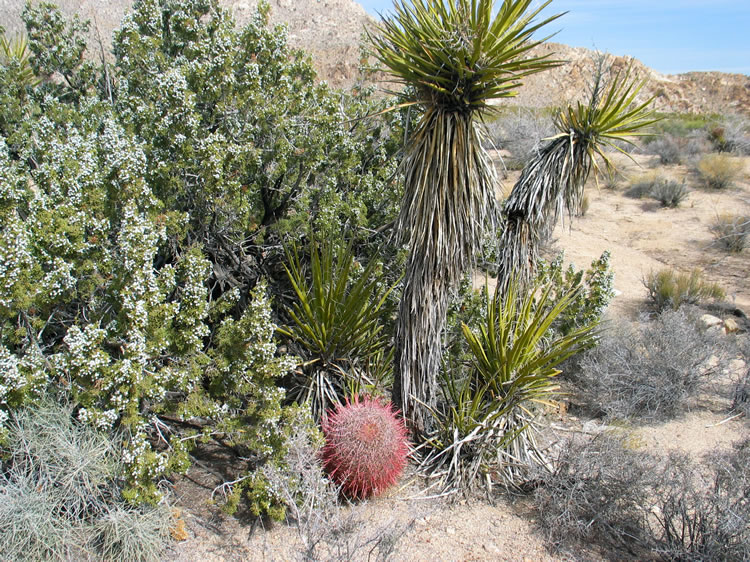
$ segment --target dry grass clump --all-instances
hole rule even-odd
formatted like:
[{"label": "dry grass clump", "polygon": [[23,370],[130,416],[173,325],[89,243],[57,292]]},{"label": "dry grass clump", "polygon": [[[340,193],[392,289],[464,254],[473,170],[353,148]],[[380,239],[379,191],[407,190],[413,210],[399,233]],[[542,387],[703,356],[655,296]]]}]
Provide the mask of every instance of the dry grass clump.
[{"label": "dry grass clump", "polygon": [[147,561],[160,559],[167,542],[172,521],[171,513],[166,505],[138,508],[127,504],[120,495],[124,472],[122,456],[115,439],[75,422],[70,409],[45,400],[36,407],[18,412],[9,425],[9,437],[5,451],[6,459],[0,479],[0,541],[4,560],[75,560],[92,559]]},{"label": "dry grass clump", "polygon": [[727,214],[723,214],[718,216],[711,226],[711,230],[714,235],[717,245],[728,252],[737,253],[741,252],[747,245],[748,238],[750,235],[750,217]]},{"label": "dry grass clump", "polygon": [[731,187],[743,171],[743,163],[739,160],[725,154],[718,153],[705,155],[698,163],[697,168],[698,174],[707,187],[714,189],[727,189]]},{"label": "dry grass clump", "polygon": [[689,273],[679,272],[666,268],[658,271],[650,271],[643,281],[648,293],[649,300],[656,310],[660,311],[669,308],[676,310],[684,304],[697,304],[709,300],[722,300],[726,296],[724,290],[717,284],[705,280],[699,270],[695,269]]},{"label": "dry grass clump", "polygon": [[590,407],[610,418],[638,418],[652,421],[673,418],[688,407],[706,379],[706,365],[710,357],[717,353],[717,340],[700,325],[695,309],[681,309],[677,311],[665,310],[653,321],[642,327],[637,327],[624,322],[612,324],[604,333],[597,347],[584,354],[580,361],[580,369],[573,377]]}]

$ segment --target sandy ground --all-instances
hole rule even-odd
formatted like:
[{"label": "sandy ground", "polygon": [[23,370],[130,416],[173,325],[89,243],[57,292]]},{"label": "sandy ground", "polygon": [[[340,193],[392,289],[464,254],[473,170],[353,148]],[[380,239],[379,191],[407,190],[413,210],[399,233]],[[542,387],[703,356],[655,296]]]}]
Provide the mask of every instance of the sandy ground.
[{"label": "sandy ground", "polygon": [[[648,272],[667,266],[686,271],[698,266],[707,278],[723,286],[732,304],[750,313],[750,284],[749,249],[738,255],[729,255],[714,247],[709,225],[721,213],[750,215],[750,159],[745,159],[745,174],[735,189],[717,193],[696,187],[698,181],[688,167],[676,166],[659,170],[694,187],[687,201],[675,209],[662,209],[655,201],[631,199],[623,195],[627,180],[616,190],[597,189],[593,182],[586,188],[590,206],[584,216],[557,228],[553,248],[565,250],[566,260],[584,269],[605,250],[610,250],[618,295],[609,307],[612,314],[635,319],[644,310],[646,293],[642,280]],[[407,478],[403,486],[382,497],[351,509],[348,513],[358,524],[357,540],[363,543],[376,534],[393,533],[395,546],[388,560],[486,560],[531,561],[560,560],[545,549],[543,537],[535,527],[533,512],[519,499],[446,501],[442,499],[421,499],[417,480]],[[188,476],[176,482],[178,505],[182,505],[187,539],[174,545],[166,559],[177,561],[209,560],[305,560],[302,533],[292,526],[277,524],[269,528],[224,515],[209,501],[211,477],[196,466]],[[748,433],[746,419],[727,420],[729,407],[726,394],[718,391],[703,398],[697,407],[676,420],[632,429],[645,447],[662,452],[675,448],[697,458],[708,452],[727,447]],[[563,440],[571,431],[588,433],[602,429],[595,420],[580,420],[570,415],[557,413],[546,418],[548,440]],[[352,551],[317,551],[321,559],[377,560],[378,552],[369,545],[350,544]],[[638,165],[618,155],[616,160],[628,178],[645,173],[653,166],[655,157],[637,156]],[[510,186],[517,175],[512,173],[503,183]]]}]

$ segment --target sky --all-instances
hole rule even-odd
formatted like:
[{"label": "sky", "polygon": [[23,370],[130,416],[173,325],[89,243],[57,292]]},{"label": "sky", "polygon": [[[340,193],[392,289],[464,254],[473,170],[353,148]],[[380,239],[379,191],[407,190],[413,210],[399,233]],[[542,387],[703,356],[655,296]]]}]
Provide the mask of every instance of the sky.
[{"label": "sky", "polygon": [[[607,52],[618,56],[631,55],[658,72],[672,74],[693,71],[718,71],[750,75],[750,0],[554,0],[542,13],[544,17],[563,12],[567,13],[541,30],[539,38],[557,32],[551,41]],[[392,0],[358,0],[371,15],[386,14],[393,4]],[[544,2],[540,0],[531,3],[537,7]]]}]

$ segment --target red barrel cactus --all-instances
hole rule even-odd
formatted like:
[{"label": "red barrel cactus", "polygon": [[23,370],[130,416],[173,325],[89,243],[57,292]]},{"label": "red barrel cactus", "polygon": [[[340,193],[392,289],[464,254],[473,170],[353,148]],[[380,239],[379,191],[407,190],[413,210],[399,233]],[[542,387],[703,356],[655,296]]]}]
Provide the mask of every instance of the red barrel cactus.
[{"label": "red barrel cactus", "polygon": [[393,409],[391,405],[369,397],[355,395],[351,400],[347,399],[345,404],[338,404],[333,411],[329,410],[323,421],[323,427],[326,443],[322,451],[322,459],[325,470],[346,496],[357,500],[377,495],[397,481],[406,465],[409,448],[406,429],[403,421]]}]

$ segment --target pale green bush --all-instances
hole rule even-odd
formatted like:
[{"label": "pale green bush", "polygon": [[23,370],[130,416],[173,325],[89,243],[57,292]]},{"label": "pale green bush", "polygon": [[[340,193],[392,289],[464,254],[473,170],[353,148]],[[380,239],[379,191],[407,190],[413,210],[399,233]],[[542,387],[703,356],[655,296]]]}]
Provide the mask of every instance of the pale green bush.
[{"label": "pale green bush", "polygon": [[740,175],[743,171],[744,167],[741,161],[731,156],[724,154],[708,154],[698,162],[697,169],[699,175],[707,187],[714,189],[726,189],[732,187]]},{"label": "pale green bush", "polygon": [[705,280],[699,270],[695,269],[689,273],[677,272],[668,268],[657,271],[650,271],[643,280],[644,285],[647,289],[650,302],[658,311],[667,308],[677,309],[684,304],[695,304],[709,300],[721,300],[725,298],[725,291],[717,284]]}]

